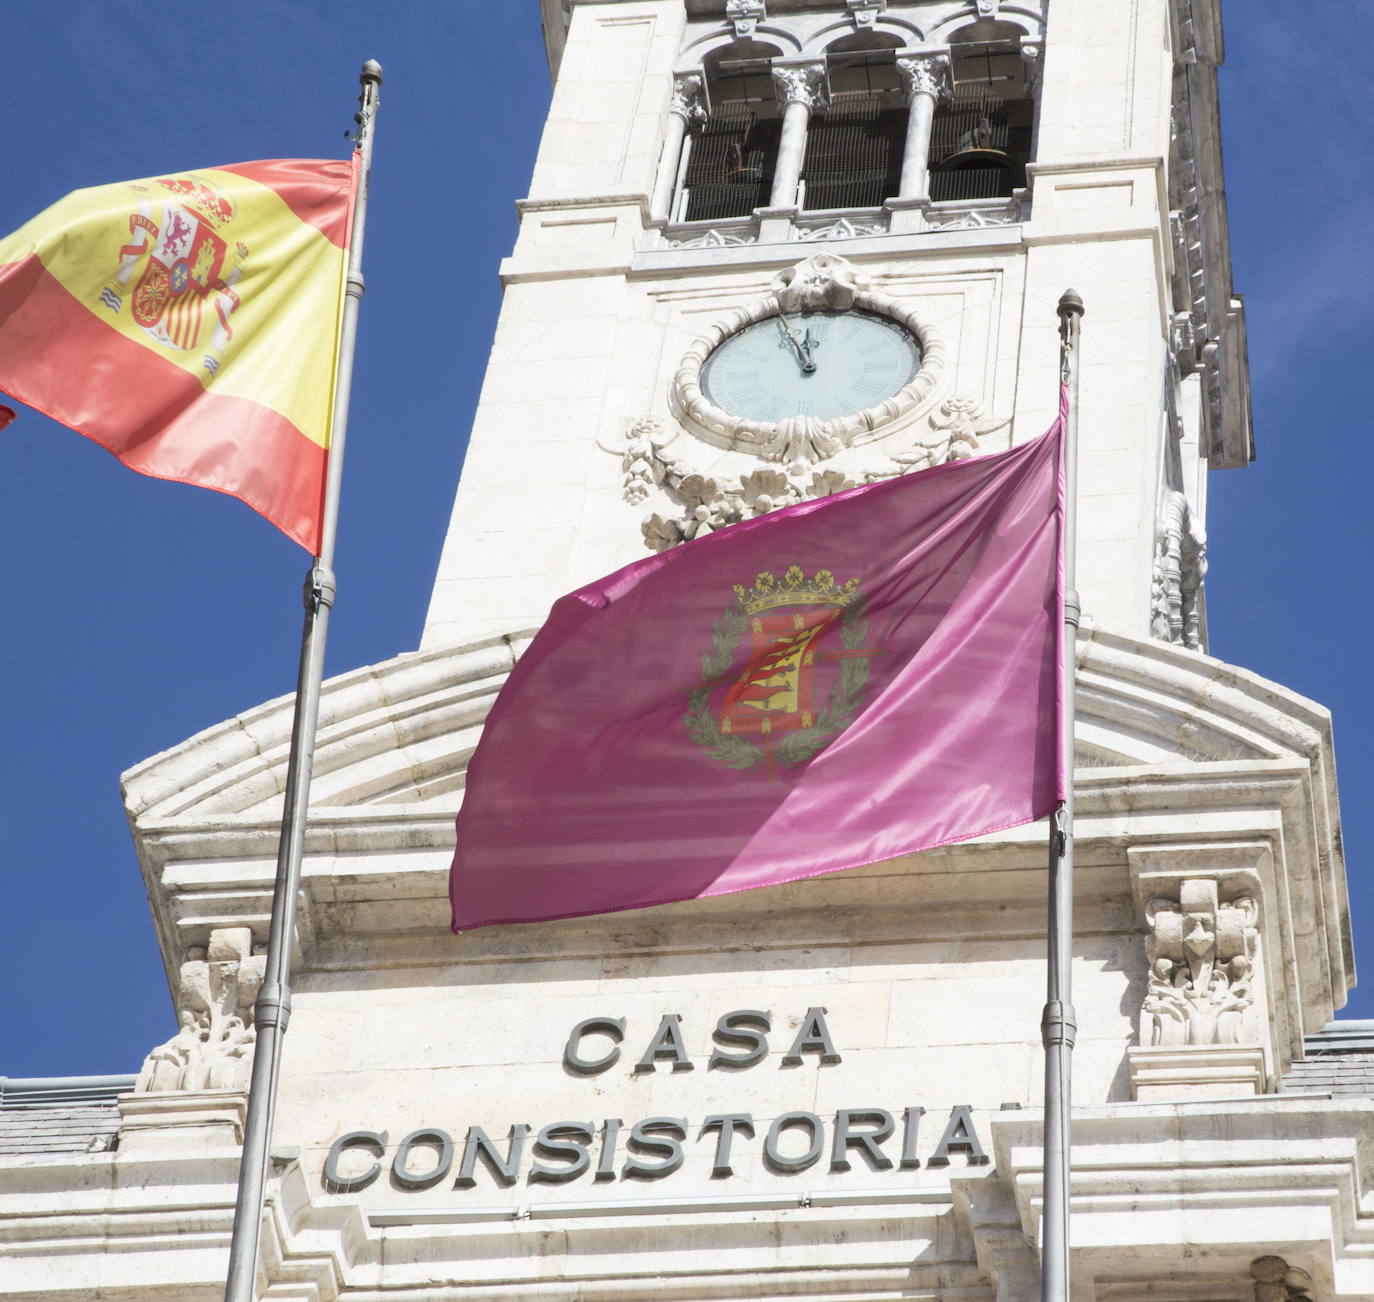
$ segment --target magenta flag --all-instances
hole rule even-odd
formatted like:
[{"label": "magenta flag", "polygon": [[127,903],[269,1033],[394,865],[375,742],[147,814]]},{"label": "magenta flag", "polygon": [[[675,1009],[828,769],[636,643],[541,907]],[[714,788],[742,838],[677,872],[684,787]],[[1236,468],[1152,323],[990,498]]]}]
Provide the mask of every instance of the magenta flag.
[{"label": "magenta flag", "polygon": [[468,770],[450,882],[454,930],[603,913],[765,886],[877,862],[1028,822],[1050,813],[1064,792],[1059,742],[1063,508],[1061,420],[1044,437],[996,455],[956,462],[781,509],[641,560],[560,599],[498,696]]}]

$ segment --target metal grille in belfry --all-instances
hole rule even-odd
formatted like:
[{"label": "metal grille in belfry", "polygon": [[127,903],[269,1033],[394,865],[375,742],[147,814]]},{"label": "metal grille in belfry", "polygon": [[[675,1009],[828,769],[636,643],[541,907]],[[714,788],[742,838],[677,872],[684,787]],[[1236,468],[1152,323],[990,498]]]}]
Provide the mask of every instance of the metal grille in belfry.
[{"label": "metal grille in belfry", "polygon": [[870,97],[849,102],[837,99],[823,115],[812,116],[807,136],[802,175],[805,182],[805,207],[809,210],[876,207],[898,193],[907,111],[899,107],[884,108]]},{"label": "metal grille in belfry", "polygon": [[987,83],[971,82],[955,85],[953,102],[938,108],[932,125],[930,190],[933,201],[1004,197],[1023,184],[1031,137],[1031,103],[1024,98],[1007,99]]},{"label": "metal grille in belfry", "polygon": [[693,137],[683,184],[688,193],[684,220],[715,220],[746,215],[769,201],[781,122],[777,117],[758,117],[749,106],[726,104],[714,108],[707,123]]}]

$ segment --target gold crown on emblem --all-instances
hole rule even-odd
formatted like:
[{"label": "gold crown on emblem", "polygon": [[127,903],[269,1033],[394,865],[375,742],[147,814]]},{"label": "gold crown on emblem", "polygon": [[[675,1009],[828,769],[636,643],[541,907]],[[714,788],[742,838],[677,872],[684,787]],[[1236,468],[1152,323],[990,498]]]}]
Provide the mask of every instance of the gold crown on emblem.
[{"label": "gold crown on emblem", "polygon": [[770,572],[759,573],[751,590],[737,584],[732,588],[744,609],[750,616],[779,607],[801,604],[825,604],[844,606],[856,598],[860,580],[851,578],[842,585],[837,584],[833,574],[828,570],[821,569],[808,579],[800,567],[793,565],[787,569],[780,581]]}]

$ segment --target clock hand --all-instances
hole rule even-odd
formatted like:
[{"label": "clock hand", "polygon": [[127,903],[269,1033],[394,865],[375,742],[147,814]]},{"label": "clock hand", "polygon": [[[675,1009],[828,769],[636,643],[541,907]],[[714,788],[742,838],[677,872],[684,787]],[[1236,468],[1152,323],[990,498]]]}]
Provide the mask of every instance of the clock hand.
[{"label": "clock hand", "polygon": [[806,340],[800,339],[788,324],[785,317],[780,316],[779,321],[787,337],[792,344],[796,351],[804,373],[815,372],[816,364],[811,355],[811,333],[808,327]]}]

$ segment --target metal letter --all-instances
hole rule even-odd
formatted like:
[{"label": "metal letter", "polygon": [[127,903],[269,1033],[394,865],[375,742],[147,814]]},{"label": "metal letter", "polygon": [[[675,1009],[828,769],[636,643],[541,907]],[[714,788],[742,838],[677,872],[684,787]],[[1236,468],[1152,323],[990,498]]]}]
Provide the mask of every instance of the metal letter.
[{"label": "metal letter", "polygon": [[664,1014],[654,1038],[635,1067],[637,1073],[653,1071],[657,1060],[661,1058],[672,1058],[674,1071],[693,1070],[693,1065],[688,1057],[681,1033],[681,1018],[678,1013]]},{"label": "metal letter", "polygon": [[[681,1141],[686,1138],[688,1123],[684,1118],[654,1117],[636,1123],[632,1129],[628,1147],[664,1155],[664,1160],[657,1164],[647,1164],[630,1157],[622,1168],[622,1178],[639,1177],[654,1179],[669,1175],[680,1168],[684,1160],[684,1150]],[[668,1131],[674,1133],[653,1135],[652,1131]]]},{"label": "metal letter", "polygon": [[702,1125],[700,1134],[704,1136],[711,1129],[718,1128],[719,1132],[715,1148],[712,1177],[728,1177],[734,1173],[729,1160],[733,1136],[737,1129],[751,1139],[754,1135],[754,1126],[751,1114],[718,1114],[706,1118]]},{"label": "metal letter", "polygon": [[595,1181],[615,1180],[616,1176],[615,1165],[615,1152],[619,1133],[623,1124],[621,1120],[613,1118],[604,1120],[602,1131],[602,1144],[597,1167],[594,1176]]},{"label": "metal letter", "polygon": [[[765,1162],[770,1166],[782,1172],[796,1172],[806,1169],[820,1159],[824,1146],[824,1131],[823,1124],[819,1117],[809,1112],[791,1112],[779,1116],[771,1125],[765,1140],[764,1152]],[[799,1157],[784,1157],[778,1150],[778,1139],[785,1128],[803,1125],[809,1127],[811,1132],[811,1141],[809,1149]]]},{"label": "metal letter", "polygon": [[612,1066],[620,1057],[620,1048],[613,1048],[600,1059],[583,1059],[578,1052],[580,1039],[585,1035],[595,1033],[605,1034],[614,1040],[617,1046],[623,1038],[626,1024],[624,1018],[593,1017],[578,1023],[571,1032],[564,1050],[564,1063],[570,1070],[583,1074],[595,1074]]},{"label": "metal letter", "polygon": [[466,1137],[460,1170],[454,1188],[469,1188],[475,1185],[475,1164],[480,1153],[498,1183],[508,1187],[516,1182],[525,1139],[531,1130],[528,1125],[521,1123],[510,1126],[507,1156],[503,1159],[495,1144],[480,1126],[470,1127]]},{"label": "metal letter", "polygon": [[[447,1175],[451,1165],[453,1149],[452,1138],[443,1130],[424,1128],[412,1132],[404,1138],[397,1150],[392,1162],[392,1180],[395,1185],[408,1189],[423,1189],[431,1186]],[[419,1145],[437,1145],[439,1150],[437,1163],[431,1171],[417,1175],[406,1170],[406,1164],[411,1148]]]},{"label": "metal letter", "polygon": [[334,1142],[329,1150],[322,1172],[322,1182],[327,1192],[352,1192],[364,1188],[376,1178],[381,1169],[380,1161],[375,1161],[369,1169],[358,1175],[347,1177],[339,1174],[338,1163],[343,1153],[351,1147],[370,1146],[376,1148],[379,1160],[384,1152],[388,1139],[388,1133],[357,1130],[342,1135]]},{"label": "metal letter", "polygon": [[782,1060],[782,1065],[793,1066],[802,1064],[801,1054],[805,1052],[819,1052],[821,1064],[836,1064],[842,1060],[840,1054],[835,1051],[824,1016],[827,1010],[823,1007],[811,1007],[808,1011],[792,1047]]},{"label": "metal letter", "polygon": [[[530,1183],[539,1182],[561,1183],[571,1181],[583,1173],[590,1164],[589,1146],[593,1142],[595,1130],[591,1123],[557,1122],[541,1128],[534,1149],[558,1156],[566,1156],[572,1159],[570,1165],[562,1167],[551,1167],[537,1161],[532,1167],[528,1179]],[[577,1138],[559,1139],[560,1134]]]},{"label": "metal letter", "polygon": [[901,1170],[918,1168],[921,1164],[917,1154],[917,1143],[919,1122],[924,1113],[925,1109],[919,1106],[909,1106],[904,1111],[904,1136],[903,1149],[900,1165]]},{"label": "metal letter", "polygon": [[[861,1147],[865,1152],[870,1166],[876,1170],[892,1169],[892,1160],[880,1151],[879,1144],[891,1136],[894,1129],[894,1121],[891,1114],[881,1109],[839,1109],[836,1114],[830,1169],[834,1171],[847,1171],[852,1169],[846,1151],[852,1147]],[[866,1133],[851,1133],[851,1125],[856,1122],[873,1124],[876,1128]]]},{"label": "metal letter", "polygon": [[989,1158],[982,1148],[973,1126],[970,1105],[958,1105],[952,1108],[948,1125],[927,1164],[932,1167],[949,1166],[949,1153],[955,1151],[966,1152],[968,1165],[980,1165],[989,1163]]},{"label": "metal letter", "polygon": [[[747,1052],[740,1055],[722,1053],[719,1049],[713,1051],[708,1063],[708,1069],[720,1066],[740,1069],[752,1066],[767,1056],[768,1046],[765,1033],[771,1031],[771,1013],[757,1010],[739,1010],[725,1014],[719,1019],[713,1037],[717,1044],[746,1048]],[[759,1029],[748,1029],[751,1024]]]}]

